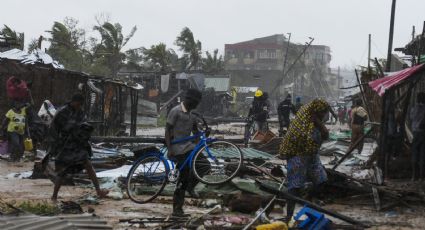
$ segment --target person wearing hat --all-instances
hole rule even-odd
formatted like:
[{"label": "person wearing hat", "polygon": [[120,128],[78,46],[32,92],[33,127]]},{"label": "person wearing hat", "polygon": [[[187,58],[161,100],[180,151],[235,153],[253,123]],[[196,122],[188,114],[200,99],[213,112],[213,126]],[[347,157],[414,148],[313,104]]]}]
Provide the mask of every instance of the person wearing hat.
[{"label": "person wearing hat", "polygon": [[278,106],[278,110],[279,130],[279,135],[281,138],[284,134],[284,129],[288,129],[289,128],[290,120],[290,113],[294,114],[295,116],[296,111],[295,107],[292,103],[292,99],[291,94],[288,94],[286,98],[281,102],[280,102]]},{"label": "person wearing hat", "polygon": [[[193,112],[197,107],[201,101],[202,97],[202,93],[195,89],[188,89],[185,95],[183,102],[171,109],[167,117],[165,136],[165,140],[168,151],[168,156],[176,162],[176,168],[180,168],[195,147],[195,140],[191,140],[177,143],[171,143],[174,141],[183,139],[199,132],[197,124],[197,117]],[[173,211],[172,215],[176,217],[187,217],[183,210],[183,206],[186,192],[187,190],[191,196],[197,197],[198,195],[193,191],[198,182],[195,177],[191,172],[190,167],[186,165],[179,175],[173,197]],[[205,165],[209,165],[208,159],[201,158],[200,161],[204,161]],[[206,166],[205,171],[210,170]]]},{"label": "person wearing hat", "polygon": [[257,90],[255,93],[254,99],[250,108],[249,112],[248,117],[252,117],[256,124],[257,128],[257,130],[263,132],[267,132],[268,128],[267,123],[267,119],[269,115],[270,109],[270,103],[268,99],[268,93],[266,92],[262,92],[261,90]]}]

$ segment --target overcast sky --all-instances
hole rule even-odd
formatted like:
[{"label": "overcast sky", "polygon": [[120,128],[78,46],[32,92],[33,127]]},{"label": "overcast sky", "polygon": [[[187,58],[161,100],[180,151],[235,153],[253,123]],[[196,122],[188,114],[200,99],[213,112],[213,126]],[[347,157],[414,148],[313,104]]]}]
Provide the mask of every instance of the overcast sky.
[{"label": "overcast sky", "polygon": [[[292,33],[292,42],[304,43],[310,37],[314,37],[316,45],[327,45],[331,47],[333,55],[332,66],[352,67],[358,64],[365,64],[367,56],[367,34],[372,33],[372,57],[386,57],[390,16],[391,0],[67,0],[40,0],[36,1],[14,0],[1,2],[0,24],[5,24],[20,32],[25,32],[26,42],[41,35],[48,35],[44,32],[52,27],[53,21],[62,21],[64,17],[69,16],[78,19],[82,27],[90,30],[95,23],[94,16],[103,13],[110,15],[112,21],[121,23],[126,34],[135,24],[139,29],[126,48],[134,48],[142,46],[148,46],[162,42],[174,48],[174,40],[183,27],[187,26],[192,30],[196,38],[202,42],[204,50],[212,50],[216,48],[223,52],[225,43],[234,43],[259,37],[282,33]],[[397,6],[394,43],[394,47],[401,47],[411,40],[412,25],[416,26],[417,33],[422,32],[422,26],[425,19],[425,0],[399,0]]]}]

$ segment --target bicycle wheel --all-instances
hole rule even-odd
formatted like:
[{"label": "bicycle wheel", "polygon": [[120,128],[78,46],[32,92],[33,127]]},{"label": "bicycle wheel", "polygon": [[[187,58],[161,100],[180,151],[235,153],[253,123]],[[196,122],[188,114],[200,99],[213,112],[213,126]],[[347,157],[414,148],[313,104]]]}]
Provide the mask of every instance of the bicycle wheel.
[{"label": "bicycle wheel", "polygon": [[127,176],[127,192],[131,200],[137,203],[143,204],[151,201],[157,197],[161,193],[165,186],[168,180],[169,166],[166,160],[158,153],[150,153],[141,157],[134,163],[129,172]]},{"label": "bicycle wheel", "polygon": [[243,160],[243,156],[241,150],[235,145],[231,143],[223,141],[217,141],[208,144],[198,151],[195,155],[192,161],[192,169],[195,176],[203,183],[211,185],[216,185],[224,183],[232,179],[237,174],[241,167]]}]

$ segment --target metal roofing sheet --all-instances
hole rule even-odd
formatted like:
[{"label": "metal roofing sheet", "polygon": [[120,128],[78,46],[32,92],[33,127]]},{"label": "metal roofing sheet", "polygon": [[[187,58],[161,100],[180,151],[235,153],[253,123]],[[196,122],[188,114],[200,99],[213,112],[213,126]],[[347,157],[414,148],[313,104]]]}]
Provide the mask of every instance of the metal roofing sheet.
[{"label": "metal roofing sheet", "polygon": [[385,94],[386,90],[388,90],[404,81],[415,74],[416,73],[423,70],[425,66],[425,64],[419,64],[421,65],[414,66],[410,68],[407,68],[395,73],[390,74],[389,76],[377,79],[368,83],[371,88],[378,93],[379,96],[383,96]]},{"label": "metal roofing sheet", "polygon": [[21,63],[28,64],[42,63],[43,64],[50,64],[55,68],[60,69],[64,69],[63,65],[61,65],[51,57],[51,56],[44,52],[38,49],[31,53],[30,54],[24,51],[17,49],[13,49],[0,53],[0,58],[16,60],[20,61]]},{"label": "metal roofing sheet", "polygon": [[[251,148],[241,148],[241,150],[243,154],[243,158],[249,160],[258,159],[269,160],[273,158],[274,156],[268,153],[264,152]],[[234,151],[236,149],[230,148],[224,151],[219,151],[221,152],[214,151],[213,155],[218,156],[235,156]]]},{"label": "metal roofing sheet", "polygon": [[230,84],[230,79],[228,78],[205,78],[204,84],[205,86],[205,88],[214,88],[215,91],[220,92],[226,92],[229,90]]},{"label": "metal roofing sheet", "polygon": [[107,230],[114,229],[110,226],[109,226],[105,220],[103,220],[96,216],[87,214],[79,215],[54,216],[52,217],[40,216],[23,214],[19,216],[0,216],[0,229],[5,230],[51,230],[49,229],[62,230],[68,229],[73,230],[90,229]]}]

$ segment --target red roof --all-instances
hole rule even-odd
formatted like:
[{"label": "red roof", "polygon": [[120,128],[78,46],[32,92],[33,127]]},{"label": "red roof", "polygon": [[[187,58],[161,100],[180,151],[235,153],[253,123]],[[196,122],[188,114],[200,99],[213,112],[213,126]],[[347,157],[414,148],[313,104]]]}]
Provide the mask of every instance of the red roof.
[{"label": "red roof", "polygon": [[412,76],[416,73],[425,68],[425,64],[422,64],[411,67],[412,68],[407,68],[401,71],[393,73],[391,75],[369,82],[369,86],[381,96],[385,94],[386,90],[390,89],[395,86]]}]

